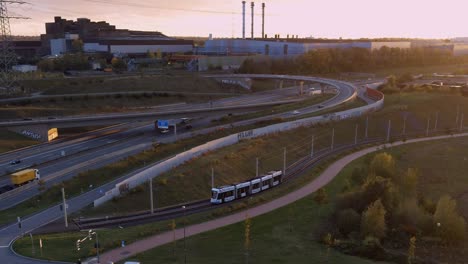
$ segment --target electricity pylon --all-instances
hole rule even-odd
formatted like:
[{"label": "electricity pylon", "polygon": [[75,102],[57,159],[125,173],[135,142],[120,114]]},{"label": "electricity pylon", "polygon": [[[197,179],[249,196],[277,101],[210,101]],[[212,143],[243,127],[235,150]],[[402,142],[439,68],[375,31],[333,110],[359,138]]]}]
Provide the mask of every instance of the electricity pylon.
[{"label": "electricity pylon", "polygon": [[10,93],[15,82],[15,78],[12,72],[12,67],[17,64],[17,59],[16,54],[14,50],[14,44],[12,39],[10,26],[9,19],[28,19],[25,17],[13,16],[9,16],[8,10],[7,8],[8,4],[27,4],[23,1],[5,0],[0,0],[0,87],[5,88],[7,93]]}]

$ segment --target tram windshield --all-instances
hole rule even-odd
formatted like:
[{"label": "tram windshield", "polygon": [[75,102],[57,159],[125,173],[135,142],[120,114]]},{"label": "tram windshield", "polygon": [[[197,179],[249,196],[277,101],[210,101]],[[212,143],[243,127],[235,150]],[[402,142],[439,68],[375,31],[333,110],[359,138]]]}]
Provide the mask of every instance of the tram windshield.
[{"label": "tram windshield", "polygon": [[217,191],[212,191],[212,199],[217,199],[218,193]]}]

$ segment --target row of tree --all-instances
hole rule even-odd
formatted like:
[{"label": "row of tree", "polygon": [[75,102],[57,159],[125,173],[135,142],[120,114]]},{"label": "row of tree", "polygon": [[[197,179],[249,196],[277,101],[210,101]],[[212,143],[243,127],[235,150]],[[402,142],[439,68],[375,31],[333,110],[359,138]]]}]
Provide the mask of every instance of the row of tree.
[{"label": "row of tree", "polygon": [[364,241],[349,251],[358,254],[363,254],[369,257],[376,257],[377,252],[374,248],[371,252],[364,253],[359,247],[371,241],[374,246],[379,245],[391,240],[393,245],[398,244],[404,248],[412,237],[433,237],[447,245],[456,245],[461,243],[465,240],[466,232],[466,223],[464,219],[458,212],[455,200],[448,196],[443,196],[435,203],[418,190],[418,170],[410,168],[404,173],[397,173],[394,159],[390,154],[380,153],[370,160],[365,168],[358,168],[353,171],[348,183],[337,201],[333,219],[335,232],[331,231],[335,237],[351,241]]},{"label": "row of tree", "polygon": [[347,72],[372,71],[382,68],[439,65],[461,63],[468,63],[468,57],[457,57],[447,50],[431,48],[412,48],[408,49],[394,48],[390,48],[385,46],[379,49],[371,50],[363,48],[335,49],[322,49],[314,50],[295,58],[283,58],[279,59],[267,58],[261,61],[250,59],[246,60],[239,70],[242,73],[250,73],[293,74],[317,74]]}]

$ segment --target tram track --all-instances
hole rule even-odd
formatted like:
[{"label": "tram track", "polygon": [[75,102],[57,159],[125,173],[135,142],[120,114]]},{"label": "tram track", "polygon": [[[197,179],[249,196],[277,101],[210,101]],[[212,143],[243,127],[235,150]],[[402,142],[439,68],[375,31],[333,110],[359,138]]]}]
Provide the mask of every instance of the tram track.
[{"label": "tram track", "polygon": [[[239,199],[232,202],[215,205],[211,204],[209,199],[195,201],[188,203],[160,208],[151,213],[151,210],[141,211],[136,213],[118,216],[113,216],[97,218],[75,218],[72,220],[79,230],[83,230],[97,228],[107,228],[127,226],[132,226],[146,223],[160,221],[175,218],[185,215],[198,213],[234,204],[245,200]],[[333,148],[329,147],[320,150],[312,156],[308,156],[301,159],[290,166],[286,170],[282,185],[286,184],[295,179],[308,170],[322,161],[333,156],[355,148],[371,144],[382,143],[385,138],[372,138],[360,142],[357,144],[346,144]],[[251,194],[249,197],[256,196]]]}]

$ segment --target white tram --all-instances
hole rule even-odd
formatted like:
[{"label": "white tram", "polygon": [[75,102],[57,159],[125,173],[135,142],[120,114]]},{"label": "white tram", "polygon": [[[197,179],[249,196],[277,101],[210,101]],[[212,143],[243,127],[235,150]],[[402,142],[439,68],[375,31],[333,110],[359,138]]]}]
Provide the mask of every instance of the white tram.
[{"label": "white tram", "polygon": [[282,171],[271,171],[265,175],[255,178],[251,179],[247,181],[236,184],[218,187],[219,188],[212,188],[211,204],[219,204],[232,201],[238,199],[252,195],[268,189],[278,185],[282,182],[282,178],[283,176]]}]

